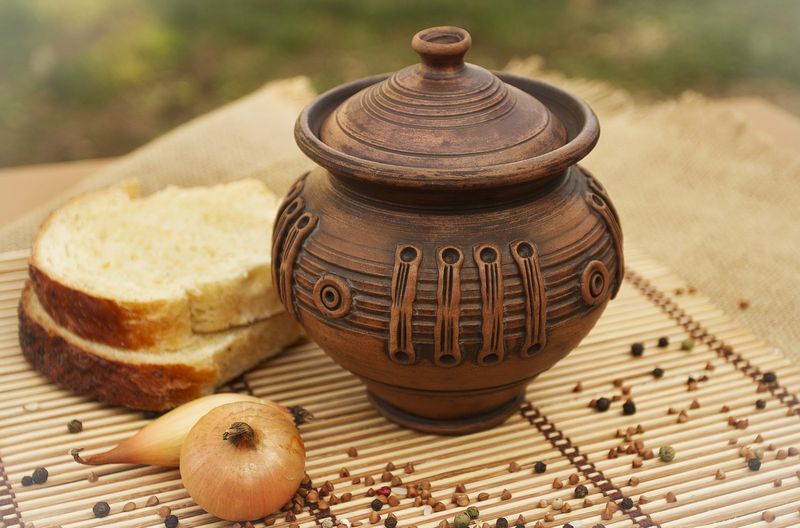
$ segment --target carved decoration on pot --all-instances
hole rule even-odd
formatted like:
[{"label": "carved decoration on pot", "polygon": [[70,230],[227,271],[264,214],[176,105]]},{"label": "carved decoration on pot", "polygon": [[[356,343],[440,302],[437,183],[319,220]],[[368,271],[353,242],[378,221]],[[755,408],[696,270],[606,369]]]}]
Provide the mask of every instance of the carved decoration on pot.
[{"label": "carved decoration on pot", "polygon": [[334,360],[364,380],[370,400],[383,415],[403,425],[431,433],[459,434],[485,429],[500,423],[517,410],[529,383],[571,351],[591,329],[620,285],[623,277],[622,233],[616,212],[602,184],[576,164],[592,150],[600,134],[597,119],[587,104],[558,88],[532,79],[489,71],[463,61],[472,39],[462,28],[440,27],[422,30],[411,40],[422,61],[392,74],[374,76],[342,85],[319,96],[301,114],[294,130],[298,146],[319,165],[295,184],[281,207],[273,235],[273,280],[286,307]]}]

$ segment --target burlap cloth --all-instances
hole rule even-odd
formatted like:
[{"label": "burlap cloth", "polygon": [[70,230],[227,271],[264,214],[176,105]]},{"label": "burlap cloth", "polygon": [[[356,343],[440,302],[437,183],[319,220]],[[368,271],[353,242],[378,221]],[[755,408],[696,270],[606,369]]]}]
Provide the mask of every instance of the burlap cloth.
[{"label": "burlap cloth", "polygon": [[[511,62],[507,70],[557,83],[586,99],[599,115],[603,134],[597,147],[583,163],[606,185],[620,212],[627,241],[644,250],[683,276],[746,326],[799,359],[800,323],[800,223],[797,218],[800,195],[800,154],[770,144],[737,115],[696,94],[653,104],[636,103],[628,94],[601,83],[566,78],[540,70],[537,59]],[[111,164],[72,188],[71,195],[134,176],[142,181],[144,192],[152,192],[168,183],[195,185],[253,176],[264,179],[275,192],[282,195],[300,173],[312,166],[294,145],[292,130],[298,112],[314,95],[307,78],[297,78],[273,82],[254,93],[192,121]],[[0,231],[0,251],[27,247],[40,221],[58,203],[51,203]],[[750,302],[748,310],[739,309],[742,299]]]}]

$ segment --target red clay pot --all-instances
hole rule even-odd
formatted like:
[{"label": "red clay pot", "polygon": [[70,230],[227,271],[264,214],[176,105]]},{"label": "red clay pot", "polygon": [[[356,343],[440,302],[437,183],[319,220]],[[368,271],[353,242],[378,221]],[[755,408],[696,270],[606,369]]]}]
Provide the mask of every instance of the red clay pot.
[{"label": "red clay pot", "polygon": [[310,104],[299,117],[295,132],[299,147],[320,166],[299,179],[281,206],[273,234],[273,279],[286,308],[333,359],[365,381],[371,401],[381,413],[400,424],[429,433],[460,434],[493,427],[517,410],[528,383],[571,351],[590,330],[620,286],[623,275],[622,238],[618,217],[605,190],[587,171],[576,165],[595,145],[600,132],[596,116],[583,101],[553,86],[531,79],[489,71],[462,61],[472,39],[462,28],[440,27],[420,31],[411,42],[423,61],[394,73],[355,81],[326,92]]}]

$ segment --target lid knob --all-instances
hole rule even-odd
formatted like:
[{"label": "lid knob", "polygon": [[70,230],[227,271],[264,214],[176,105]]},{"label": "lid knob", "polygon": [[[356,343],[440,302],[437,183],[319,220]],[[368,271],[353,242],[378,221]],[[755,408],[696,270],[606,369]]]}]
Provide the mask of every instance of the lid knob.
[{"label": "lid knob", "polygon": [[466,30],[452,26],[440,26],[425,29],[416,33],[412,39],[412,47],[420,56],[425,69],[435,72],[445,73],[459,71],[464,67],[464,56],[471,45],[471,36]]}]

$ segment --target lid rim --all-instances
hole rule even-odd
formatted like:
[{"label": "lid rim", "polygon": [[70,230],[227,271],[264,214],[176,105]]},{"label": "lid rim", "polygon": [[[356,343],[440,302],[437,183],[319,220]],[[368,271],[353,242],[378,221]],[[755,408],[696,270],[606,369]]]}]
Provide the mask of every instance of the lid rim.
[{"label": "lid rim", "polygon": [[295,125],[295,140],[300,149],[315,162],[336,175],[391,187],[434,189],[481,189],[526,183],[562,172],[582,159],[593,149],[599,137],[599,125],[596,115],[583,100],[555,86],[534,79],[501,72],[492,72],[503,81],[539,99],[550,111],[561,118],[572,137],[562,146],[543,154],[508,163],[465,168],[421,168],[389,164],[356,157],[337,150],[321,141],[318,130],[325,118],[350,96],[373,84],[383,81],[392,74],[380,74],[341,85],[318,96],[302,111]]}]

